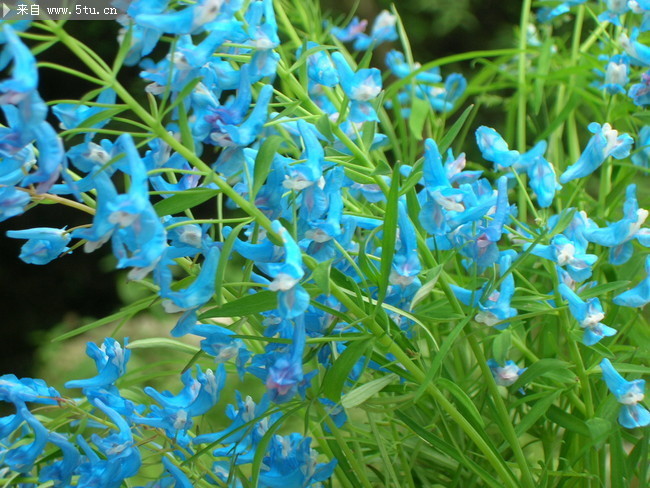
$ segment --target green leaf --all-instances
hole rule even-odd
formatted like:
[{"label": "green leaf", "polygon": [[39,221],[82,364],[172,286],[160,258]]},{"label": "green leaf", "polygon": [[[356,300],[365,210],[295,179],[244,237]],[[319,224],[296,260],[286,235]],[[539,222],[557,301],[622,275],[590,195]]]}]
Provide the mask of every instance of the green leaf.
[{"label": "green leaf", "polygon": [[544,88],[545,83],[550,67],[550,63],[553,56],[554,44],[554,40],[553,36],[548,36],[540,48],[541,52],[537,62],[537,67],[535,75],[534,88],[532,91],[532,105],[534,114],[539,114],[542,103],[545,97]]},{"label": "green leaf", "polygon": [[326,261],[318,263],[312,272],[312,278],[322,293],[326,295],[330,295],[330,273],[331,267],[333,260],[333,258]]},{"label": "green leaf", "polygon": [[501,364],[505,363],[509,356],[509,351],[511,346],[512,340],[512,333],[507,329],[498,333],[493,342],[492,347],[493,356],[497,363]]},{"label": "green leaf", "polygon": [[396,243],[396,237],[398,222],[398,207],[400,172],[400,164],[396,163],[394,167],[385,209],[384,220],[382,227],[382,248],[379,279],[378,280],[378,296],[377,300],[378,306],[381,306],[386,295],[389,279],[391,273],[394,254]]},{"label": "green leaf", "polygon": [[620,280],[595,286],[586,290],[580,294],[581,298],[599,297],[608,293],[611,292],[620,290],[626,287],[631,283],[627,280]]},{"label": "green leaf", "polygon": [[450,128],[442,139],[439,145],[439,150],[441,154],[444,154],[451,145],[454,140],[462,128],[471,113],[471,112],[475,105],[471,105],[465,109],[461,115]]},{"label": "green leaf", "polygon": [[154,209],[159,217],[176,214],[197,206],[205,202],[220,193],[220,190],[207,188],[193,188],[173,195],[155,204]]},{"label": "green leaf", "polygon": [[626,480],[628,476],[626,463],[627,457],[623,445],[621,433],[619,429],[614,429],[611,433],[609,439],[611,470],[610,476],[611,478],[611,482],[609,486],[616,487],[629,486]]},{"label": "green leaf", "polygon": [[459,321],[442,343],[439,351],[433,358],[431,365],[426,375],[425,379],[419,386],[414,398],[416,402],[426,390],[428,384],[432,381],[455,342],[461,332],[473,317],[467,315],[463,320]]},{"label": "green leaf", "polygon": [[221,306],[223,303],[223,286],[225,275],[232,252],[235,242],[244,226],[248,225],[248,222],[242,222],[234,228],[224,242],[220,254],[215,280],[215,285],[214,285],[216,301],[217,305]]},{"label": "green leaf", "polygon": [[427,297],[428,297],[435,287],[438,281],[440,275],[443,269],[443,265],[438,265],[428,271],[427,276],[427,280],[416,292],[413,297],[409,306],[409,310],[413,311],[418,304]]},{"label": "green leaf", "polygon": [[546,416],[549,420],[562,427],[568,430],[588,438],[591,438],[591,433],[585,422],[578,418],[573,414],[567,412],[554,405],[551,405],[546,412]]},{"label": "green leaf", "polygon": [[511,387],[514,390],[520,388],[541,376],[548,376],[559,370],[565,370],[569,369],[571,365],[568,362],[553,358],[546,358],[538,361],[529,366],[526,370]]},{"label": "green leaf", "polygon": [[388,175],[392,174],[392,169],[388,162],[384,160],[379,160],[381,161],[378,161],[376,166],[374,170],[369,174],[373,175]]},{"label": "green leaf", "polygon": [[257,314],[271,310],[276,309],[278,305],[276,293],[271,291],[260,291],[229,302],[220,307],[216,307],[208,310],[199,316],[200,319],[219,317],[230,317],[237,316],[241,317],[250,315]]},{"label": "green leaf", "polygon": [[561,390],[557,390],[549,394],[545,394],[542,398],[535,402],[531,409],[523,417],[515,427],[516,436],[520,436],[526,432],[535,424],[540,417],[544,416],[556,399],[562,392]]},{"label": "green leaf", "polygon": [[332,123],[326,113],[323,113],[318,119],[315,124],[316,128],[328,141],[334,141],[334,136],[332,132],[331,125]]},{"label": "green leaf", "polygon": [[399,376],[395,374],[388,374],[386,376],[373,380],[358,387],[348,393],[341,398],[341,404],[345,409],[355,407],[363,403],[367,400],[390,384],[399,379]]},{"label": "green leaf", "polygon": [[450,457],[474,473],[489,486],[493,488],[503,488],[504,484],[496,479],[488,472],[473,460],[465,457],[464,453],[431,432],[422,427],[416,420],[399,410],[395,412],[396,417],[402,422],[416,435],[432,447],[443,454]]},{"label": "green leaf", "polygon": [[412,100],[411,112],[408,121],[410,131],[412,136],[418,140],[422,140],[422,134],[425,122],[431,110],[431,107],[429,103],[414,96],[413,95]]},{"label": "green leaf", "polygon": [[614,428],[618,429],[617,425],[604,418],[595,417],[587,420],[586,424],[590,432],[592,440],[596,445],[600,445],[610,434]]},{"label": "green leaf", "polygon": [[190,345],[174,339],[166,338],[148,338],[146,339],[140,339],[129,343],[126,347],[129,349],[139,349],[162,348],[170,349],[186,353],[192,354],[194,355],[201,350],[195,346]]},{"label": "green leaf", "polygon": [[284,141],[283,138],[277,135],[272,135],[265,138],[255,158],[252,193],[253,200],[266,180],[272,164],[273,159],[277,153],[280,146]]},{"label": "green leaf", "polygon": [[84,333],[99,327],[118,320],[127,320],[143,310],[149,309],[158,298],[149,296],[137,301],[117,312],[108,316],[75,329],[60,335],[53,339],[52,342],[59,342]]},{"label": "green leaf", "polygon": [[323,378],[321,389],[323,395],[330,400],[338,403],[341,398],[341,393],[344,385],[352,369],[360,359],[368,350],[372,348],[373,340],[366,341],[356,341],[349,343],[343,352],[326,372]]},{"label": "green leaf", "polygon": [[464,417],[469,421],[473,423],[475,428],[484,430],[485,424],[481,415],[475,405],[470,398],[457,384],[446,378],[438,378],[437,385],[451,393],[457,401],[460,409],[464,411]]}]

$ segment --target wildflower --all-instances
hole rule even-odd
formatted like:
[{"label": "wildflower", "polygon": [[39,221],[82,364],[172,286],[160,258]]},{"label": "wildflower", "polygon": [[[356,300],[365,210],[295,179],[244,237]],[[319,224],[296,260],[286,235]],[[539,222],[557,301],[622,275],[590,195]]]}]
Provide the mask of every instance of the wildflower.
[{"label": "wildflower", "polygon": [[519,161],[520,155],[518,151],[513,150],[509,150],[508,146],[504,139],[493,129],[485,126],[480,126],[476,131],[476,138],[479,149],[484,159],[495,164],[495,168],[504,167],[509,167]]},{"label": "wildflower", "polygon": [[330,477],[336,465],[336,459],[326,464],[319,464],[316,459],[318,453],[310,448],[311,440],[297,433],[284,437],[277,435],[273,437],[268,454],[263,461],[265,468],[260,475],[260,486],[265,488],[286,487],[307,487],[316,486]]},{"label": "wildflower", "polygon": [[613,302],[618,305],[632,307],[642,307],[650,302],[650,255],[646,257],[645,267],[646,277],[635,287],[614,297]]},{"label": "wildflower", "polygon": [[354,17],[349,24],[345,28],[333,27],[332,26],[331,31],[332,35],[342,42],[349,42],[355,40],[366,29],[368,21],[364,19],[360,21],[358,17]]},{"label": "wildflower", "polygon": [[386,10],[384,10],[378,14],[373,24],[370,35],[367,35],[361,32],[356,35],[353,46],[355,50],[366,50],[372,47],[376,47],[385,42],[394,41],[398,39],[396,28],[397,17]]},{"label": "wildflower", "polygon": [[0,222],[21,214],[24,212],[26,207],[31,200],[29,193],[17,189],[12,187],[0,187]]},{"label": "wildflower", "polygon": [[203,0],[196,4],[177,11],[173,11],[164,13],[142,13],[135,15],[134,19],[136,24],[142,27],[154,30],[159,33],[178,34],[197,34],[203,31],[205,25],[215,20],[220,11],[222,0]]},{"label": "wildflower", "polygon": [[626,381],[615,369],[608,359],[603,359],[600,364],[603,374],[603,378],[609,389],[623,406],[618,417],[619,423],[624,427],[631,429],[650,425],[650,412],[639,404],[644,398],[645,380],[640,380]]},{"label": "wildflower", "polygon": [[630,38],[625,34],[620,34],[618,41],[629,57],[631,63],[640,66],[650,66],[650,48],[637,40],[640,32],[638,28],[633,28]]},{"label": "wildflower", "polygon": [[599,88],[605,90],[608,94],[613,95],[619,93],[624,94],[626,93],[625,86],[629,80],[629,60],[626,54],[621,55],[615,55],[610,58],[605,57],[608,61],[603,75],[601,71],[597,71],[597,74],[605,77],[602,83],[596,84]]},{"label": "wildflower", "polygon": [[[554,262],[559,266],[567,268],[568,272],[572,279],[578,282],[584,281],[590,278],[592,273],[591,267],[596,263],[597,259],[596,255],[586,253],[586,244],[581,241],[574,241],[561,234],[557,234],[551,241],[550,245],[537,244],[532,250],[532,254],[548,259]],[[525,244],[524,249],[525,251],[531,244]]]},{"label": "wildflower", "polygon": [[508,327],[511,323],[502,321],[517,316],[517,310],[511,307],[510,303],[515,291],[515,284],[514,279],[510,270],[514,251],[503,252],[499,261],[499,268],[502,281],[500,289],[491,292],[489,296],[484,297],[487,284],[475,291],[462,288],[455,285],[450,285],[455,296],[464,304],[468,306],[478,306],[479,310],[475,317],[476,322],[482,323],[489,327],[493,327],[498,330],[502,330]]},{"label": "wildflower", "polygon": [[41,228],[35,228],[26,230],[10,231],[6,232],[9,238],[28,239],[26,243],[21,248],[20,259],[27,263],[41,265],[46,264],[55,259],[69,250],[66,246],[71,240],[70,234],[63,229]]},{"label": "wildflower", "polygon": [[545,7],[540,9],[537,13],[537,17],[540,22],[549,22],[554,18],[559,16],[567,12],[569,12],[571,7],[585,3],[586,0],[568,0],[553,7]]},{"label": "wildflower", "polygon": [[628,91],[628,95],[633,101],[635,105],[643,107],[644,106],[650,105],[650,72],[646,72],[641,74],[641,82],[637,84],[632,85]]},{"label": "wildflower", "polygon": [[284,227],[277,221],[273,221],[273,230],[280,234],[284,243],[285,255],[283,263],[256,263],[266,274],[274,278],[268,287],[272,291],[277,291],[280,314],[285,318],[295,318],[305,311],[309,303],[309,295],[299,283],[304,274],[302,266],[302,256],[299,246]]},{"label": "wildflower", "polygon": [[635,239],[645,247],[650,247],[650,229],[641,227],[649,216],[648,210],[640,208],[636,197],[636,185],[632,184],[627,187],[624,208],[624,218],[605,227],[599,228],[595,225],[584,231],[584,236],[588,241],[610,248],[609,261],[615,265],[621,265],[628,261],[633,253],[633,247],[631,241]]},{"label": "wildflower", "polygon": [[69,381],[65,384],[66,388],[74,388],[93,389],[106,387],[111,385],[126,372],[126,365],[130,357],[131,351],[126,348],[128,344],[128,339],[124,339],[124,348],[114,339],[110,338],[106,338],[100,348],[92,342],[87,343],[86,354],[95,361],[96,367],[99,374],[92,378],[81,380],[75,380]]},{"label": "wildflower", "polygon": [[[399,78],[405,78],[414,71],[419,70],[421,66],[419,63],[415,63],[412,67],[407,64],[404,57],[404,54],[396,50],[392,50],[387,53],[385,62],[393,74]],[[420,71],[415,76],[415,80],[425,83],[432,84],[441,82],[442,80],[439,67],[435,67],[425,71]]]},{"label": "wildflower", "polygon": [[554,166],[543,157],[547,147],[546,141],[541,141],[532,148],[532,149],[521,156],[520,163],[526,168],[528,176],[528,183],[531,188],[537,197],[538,204],[542,208],[547,208],[552,204],[556,191],[562,188],[557,182]]},{"label": "wildflower", "polygon": [[645,126],[639,131],[638,142],[638,149],[631,157],[632,162],[636,165],[645,168],[650,168],[650,126]]},{"label": "wildflower", "polygon": [[598,298],[589,298],[586,303],[572,290],[566,284],[562,283],[559,286],[559,291],[562,297],[569,302],[569,309],[581,327],[585,329],[583,339],[583,343],[588,346],[598,343],[603,337],[607,337],[615,335],[617,331],[600,322],[604,319],[603,309]]},{"label": "wildflower", "polygon": [[[314,82],[329,87],[333,87],[339,83],[339,76],[332,61],[325,51],[319,50],[307,58],[307,70],[309,78]],[[317,43],[310,41],[306,43],[309,50],[319,47]]]},{"label": "wildflower", "polygon": [[602,13],[598,16],[598,20],[602,22],[607,21],[617,26],[621,26],[620,16],[625,14],[629,10],[628,1],[626,0],[606,0],[607,10]]},{"label": "wildflower", "polygon": [[164,298],[163,305],[169,313],[181,311],[194,310],[206,304],[211,298],[214,293],[214,285],[215,277],[220,255],[219,249],[215,246],[211,246],[207,251],[204,251],[205,259],[198,274],[193,282],[185,288],[176,290],[172,286],[172,274],[169,266],[175,263],[170,256],[165,256],[162,261],[156,268],[154,276],[160,287],[160,295]]},{"label": "wildflower", "polygon": [[607,157],[611,156],[617,159],[622,159],[628,156],[630,152],[633,140],[628,134],[623,134],[619,135],[617,130],[612,129],[610,124],[606,123],[602,125],[594,122],[588,125],[589,131],[594,134],[588,143],[585,149],[576,163],[568,167],[564,173],[560,176],[560,183],[566,183],[577,178],[588,176],[601,166]]},{"label": "wildflower", "polygon": [[349,65],[341,53],[335,51],[331,56],[339,73],[341,86],[346,94],[352,102],[350,108],[350,121],[355,122],[376,121],[378,120],[376,112],[369,101],[377,97],[382,89],[381,73],[377,68],[363,69],[353,72]]},{"label": "wildflower", "polygon": [[20,39],[10,24],[5,22],[1,29],[5,39],[5,47],[1,57],[11,56],[13,60],[13,67],[12,76],[10,79],[0,82],[0,103],[4,104],[8,103],[16,105],[31,93],[36,91],[38,84],[38,72],[36,66],[36,61],[34,56],[29,49]]},{"label": "wildflower", "polygon": [[497,385],[507,387],[515,383],[519,377],[527,368],[520,369],[513,360],[507,360],[502,367],[495,359],[489,359],[487,363],[491,371]]}]

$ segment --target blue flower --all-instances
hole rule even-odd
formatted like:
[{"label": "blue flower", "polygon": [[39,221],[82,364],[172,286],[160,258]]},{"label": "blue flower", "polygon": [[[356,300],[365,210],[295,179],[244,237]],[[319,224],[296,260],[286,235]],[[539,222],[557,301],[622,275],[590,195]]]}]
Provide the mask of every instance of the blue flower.
[{"label": "blue flower", "polygon": [[204,374],[198,364],[196,368],[196,379],[192,375],[192,371],[188,370],[180,377],[185,386],[179,394],[173,396],[168,390],[161,393],[151,387],[146,387],[144,391],[163,407],[154,405],[146,416],[135,419],[136,422],[165,430],[166,434],[170,439],[174,439],[182,445],[190,444],[187,432],[192,425],[192,418],[206,413],[218,402],[221,391],[225,384],[226,376],[225,367],[221,363],[214,372],[208,369]]},{"label": "blue flower", "polygon": [[515,362],[511,360],[506,361],[502,367],[495,359],[489,359],[487,363],[491,371],[497,385],[507,387],[515,383],[519,377],[527,368],[519,368]]},{"label": "blue flower", "polygon": [[506,142],[494,129],[484,126],[480,126],[476,131],[476,138],[479,149],[481,151],[483,158],[495,164],[495,168],[505,167],[509,167],[518,162],[520,158],[519,152],[514,150],[510,150]]},{"label": "blue flower", "polygon": [[605,0],[607,6],[607,10],[603,12],[598,16],[598,20],[602,22],[607,21],[617,26],[621,26],[620,16],[625,14],[629,9],[628,2],[619,0]]},{"label": "blue flower", "polygon": [[360,32],[355,38],[353,46],[355,50],[364,50],[376,47],[385,42],[394,41],[398,39],[396,28],[397,17],[386,10],[382,10],[376,18],[371,29],[370,36]]},{"label": "blue flower", "polygon": [[634,164],[643,168],[650,168],[650,126],[645,126],[639,131],[638,141],[637,145],[638,149],[633,155],[632,153],[631,159]]},{"label": "blue flower", "polygon": [[[550,245],[537,244],[532,251],[532,254],[551,260],[561,267],[566,266],[569,274],[574,281],[581,282],[590,278],[592,274],[592,267],[598,259],[596,255],[586,253],[586,246],[580,241],[573,241],[562,234],[557,234],[551,241]],[[524,249],[525,251],[531,244],[525,244]]]},{"label": "blue flower", "polygon": [[650,48],[637,40],[640,32],[638,28],[633,28],[630,38],[625,34],[621,34],[618,40],[622,48],[623,48],[630,58],[630,63],[640,66],[650,66]]},{"label": "blue flower", "polygon": [[600,364],[603,374],[603,378],[609,389],[623,406],[618,417],[619,423],[624,427],[631,429],[650,425],[650,412],[639,404],[644,398],[645,380],[640,380],[626,381],[615,369],[608,359],[603,359]]},{"label": "blue flower", "polygon": [[554,167],[543,157],[547,147],[546,141],[541,141],[530,150],[521,156],[520,164],[526,168],[529,180],[528,183],[531,188],[537,197],[538,204],[542,208],[547,208],[552,204],[556,191],[562,188],[557,182]]},{"label": "blue flower", "polygon": [[628,96],[631,97],[635,105],[640,106],[646,106],[650,105],[650,72],[646,72],[641,74],[641,83],[635,84],[631,86],[628,92]]},{"label": "blue flower", "polygon": [[26,402],[46,404],[47,405],[56,405],[61,398],[57,390],[47,385],[43,380],[39,379],[25,378],[19,379],[13,374],[0,375],[0,400],[17,404],[21,404]]},{"label": "blue flower", "polygon": [[345,28],[333,27],[331,29],[331,34],[339,40],[343,42],[349,42],[355,40],[366,29],[367,25],[367,20],[361,20],[360,21],[358,17],[354,17],[349,24]]},{"label": "blue flower", "polygon": [[[307,72],[310,79],[314,82],[329,87],[333,87],[339,83],[339,76],[333,63],[325,50],[319,50],[307,58]],[[321,46],[313,41],[308,41],[306,46],[308,51]],[[300,50],[298,56],[301,54]]]},{"label": "blue flower", "polygon": [[332,57],[339,73],[341,86],[346,95],[352,100],[349,119],[353,122],[378,121],[377,114],[369,101],[377,97],[382,89],[381,73],[378,69],[374,68],[358,70],[356,73],[352,70],[342,54],[338,52],[333,52]]},{"label": "blue flower", "polygon": [[577,178],[588,176],[601,166],[607,157],[611,156],[617,159],[622,159],[628,157],[634,140],[627,134],[623,134],[619,135],[617,130],[612,129],[610,124],[606,123],[602,125],[594,122],[588,125],[589,131],[594,134],[588,143],[585,149],[576,163],[568,167],[564,173],[560,176],[560,183],[566,183]]},{"label": "blue flower", "polygon": [[579,5],[585,2],[587,0],[567,0],[554,7],[548,7],[540,8],[537,13],[537,17],[540,22],[549,22],[554,18],[563,14],[570,11],[571,6]]},{"label": "blue flower", "polygon": [[610,248],[609,261],[615,265],[621,265],[628,261],[633,253],[632,239],[636,239],[645,247],[650,247],[650,229],[641,227],[649,216],[648,210],[640,208],[636,197],[636,185],[632,184],[627,187],[624,208],[624,217],[620,220],[600,229],[595,225],[584,231],[584,236],[588,241]]},{"label": "blue flower", "polygon": [[646,259],[645,265],[646,277],[635,287],[614,297],[613,302],[618,305],[632,307],[642,307],[649,303],[650,303],[650,254]]},{"label": "blue flower", "polygon": [[478,307],[479,311],[473,319],[477,322],[482,323],[489,327],[493,327],[498,330],[502,330],[508,327],[511,323],[502,321],[517,316],[517,310],[511,307],[510,304],[515,291],[515,283],[510,269],[512,262],[514,251],[507,251],[502,253],[499,262],[499,268],[502,279],[500,290],[492,291],[489,296],[484,297],[487,285],[486,284],[476,291],[465,289],[455,285],[451,285],[451,289],[460,302],[468,306]]},{"label": "blue flower", "polygon": [[604,318],[603,310],[598,298],[589,298],[586,303],[572,290],[566,284],[562,283],[559,286],[559,291],[562,297],[569,302],[569,309],[581,327],[585,329],[583,339],[583,343],[588,346],[598,343],[603,337],[607,337],[615,335],[617,331],[607,326],[601,322]]},{"label": "blue flower", "polygon": [[168,457],[164,456],[162,459],[162,462],[166,470],[171,476],[175,483],[174,488],[193,488],[194,485],[192,483],[181,469],[171,462]]},{"label": "blue flower", "polygon": [[626,93],[625,86],[629,81],[629,60],[626,54],[621,55],[615,55],[610,58],[605,57],[608,61],[604,73],[598,69],[596,73],[604,78],[603,83],[596,83],[597,86],[611,95],[618,94],[616,93],[624,94]]},{"label": "blue flower", "polygon": [[[392,50],[387,53],[385,62],[393,74],[399,78],[406,78],[414,70],[418,70],[422,66],[418,63],[415,63],[413,67],[409,66],[406,62],[403,53],[395,50]],[[418,81],[430,84],[440,83],[442,80],[439,67],[435,67],[425,71],[421,71],[415,75],[415,79]]]},{"label": "blue flower", "polygon": [[24,212],[26,207],[31,200],[29,193],[17,189],[12,187],[0,187],[0,222],[21,214]]},{"label": "blue flower", "polygon": [[185,8],[181,10],[158,14],[150,13],[142,13],[135,16],[135,22],[138,26],[153,30],[160,33],[179,34],[197,34],[203,31],[205,25],[215,20],[220,11],[220,7],[222,3],[220,0],[204,0],[196,4]]},{"label": "blue flower", "polygon": [[316,452],[310,448],[311,438],[303,438],[298,432],[285,437],[274,436],[268,453],[263,462],[265,467],[260,474],[260,487],[267,488],[305,488],[319,485],[331,476],[336,465],[336,459],[326,464],[316,462]]},{"label": "blue flower", "polygon": [[95,434],[91,436],[92,441],[99,449],[106,458],[102,459],[95,453],[80,435],[77,439],[78,443],[83,449],[86,454],[87,462],[81,464],[79,468],[79,475],[78,486],[84,486],[119,487],[125,478],[131,477],[138,473],[142,463],[140,453],[128,423],[122,416],[99,400],[95,400],[94,405],[105,413],[117,427],[117,431],[110,434],[104,438]]},{"label": "blue flower", "polygon": [[67,246],[71,239],[70,235],[64,229],[42,228],[34,228],[25,230],[13,231],[8,231],[7,236],[11,238],[24,239],[29,239],[21,248],[20,259],[27,263],[40,265],[44,265],[55,259],[69,250]]},{"label": "blue flower", "polygon": [[86,354],[95,361],[98,374],[92,378],[81,380],[75,380],[69,381],[65,384],[66,388],[78,388],[89,389],[104,388],[111,385],[126,372],[126,365],[130,357],[131,352],[126,347],[128,344],[128,339],[124,339],[124,349],[114,338],[106,338],[100,348],[92,342],[87,343]]},{"label": "blue flower", "polygon": [[299,283],[304,274],[302,266],[302,255],[299,247],[287,230],[277,221],[273,221],[273,230],[279,234],[283,240],[285,252],[284,263],[256,263],[265,273],[273,278],[269,286],[269,290],[278,292],[278,303],[281,316],[285,318],[295,318],[304,312],[309,304],[309,295]]},{"label": "blue flower", "polygon": [[216,246],[212,246],[205,253],[205,258],[198,274],[192,283],[184,288],[176,290],[172,288],[172,273],[168,265],[175,264],[172,258],[166,256],[160,264],[156,267],[155,274],[156,281],[161,288],[160,293],[161,297],[165,299],[163,305],[166,309],[170,313],[195,309],[206,304],[211,298],[214,293],[214,286],[220,254],[219,250]]},{"label": "blue flower", "polygon": [[13,67],[12,76],[10,79],[0,82],[0,103],[5,104],[17,104],[29,94],[36,91],[38,84],[38,72],[36,66],[36,61],[33,55],[29,49],[20,39],[10,24],[3,22],[2,31],[4,35],[6,43],[4,48],[10,55],[13,59]]}]

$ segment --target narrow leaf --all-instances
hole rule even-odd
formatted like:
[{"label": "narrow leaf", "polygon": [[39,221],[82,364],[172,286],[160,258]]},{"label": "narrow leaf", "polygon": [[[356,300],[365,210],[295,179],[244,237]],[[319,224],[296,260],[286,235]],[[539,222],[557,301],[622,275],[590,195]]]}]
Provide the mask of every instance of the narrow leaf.
[{"label": "narrow leaf", "polygon": [[373,341],[355,341],[349,344],[340,356],[334,362],[325,374],[322,383],[322,394],[331,401],[338,402],[341,398],[341,393],[344,385],[347,380],[352,369],[363,355],[372,347]]},{"label": "narrow leaf", "polygon": [[383,377],[368,382],[346,394],[341,400],[341,405],[345,408],[352,408],[361,404],[383,389],[390,384],[399,379],[399,377],[395,374],[390,374]]},{"label": "narrow leaf", "polygon": [[159,216],[163,216],[176,214],[197,206],[216,196],[221,190],[206,188],[193,188],[173,195],[155,204],[154,209]]}]

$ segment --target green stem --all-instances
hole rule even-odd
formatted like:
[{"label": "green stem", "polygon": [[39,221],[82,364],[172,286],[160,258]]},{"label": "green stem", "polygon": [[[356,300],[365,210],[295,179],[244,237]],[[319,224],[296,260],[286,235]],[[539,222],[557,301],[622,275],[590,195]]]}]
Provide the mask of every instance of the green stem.
[{"label": "green stem", "polygon": [[527,98],[528,88],[526,84],[527,42],[527,31],[530,19],[531,0],[524,0],[521,13],[519,38],[518,73],[517,133],[517,147],[520,152],[524,152],[526,148],[526,120]]},{"label": "green stem", "polygon": [[504,430],[503,434],[511,448],[521,472],[522,480],[521,478],[522,485],[531,488],[537,486],[532,476],[527,460],[519,442],[510,417],[493,376],[488,366],[483,351],[474,335],[468,333],[467,338],[471,348],[476,358],[484,380],[492,397],[497,410],[496,413]]}]

